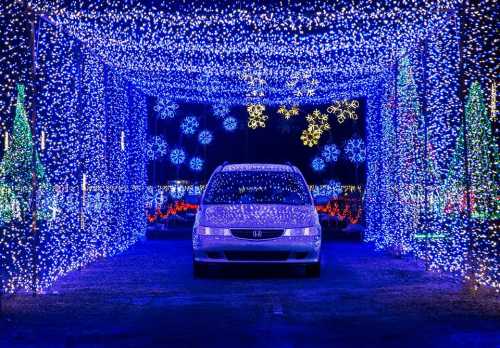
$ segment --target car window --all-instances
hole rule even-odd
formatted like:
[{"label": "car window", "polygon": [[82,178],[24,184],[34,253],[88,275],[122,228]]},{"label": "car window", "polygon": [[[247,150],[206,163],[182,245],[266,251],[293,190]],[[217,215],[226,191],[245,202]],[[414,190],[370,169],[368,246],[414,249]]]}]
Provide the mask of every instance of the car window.
[{"label": "car window", "polygon": [[312,204],[308,189],[301,175],[297,173],[291,172],[253,171],[231,171],[229,172],[219,172],[214,175],[209,183],[204,196],[203,204],[276,204],[299,205],[307,205]]}]

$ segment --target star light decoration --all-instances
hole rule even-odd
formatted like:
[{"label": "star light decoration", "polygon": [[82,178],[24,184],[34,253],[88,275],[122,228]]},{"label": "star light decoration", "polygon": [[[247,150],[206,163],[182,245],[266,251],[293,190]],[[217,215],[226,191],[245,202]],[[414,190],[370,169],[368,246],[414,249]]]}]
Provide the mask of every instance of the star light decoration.
[{"label": "star light decoration", "polygon": [[185,162],[186,158],[186,155],[184,150],[180,148],[174,148],[170,153],[170,159],[171,163],[177,166],[180,165]]},{"label": "star light decoration", "polygon": [[171,119],[175,118],[176,113],[179,107],[179,105],[173,101],[166,99],[162,98],[158,98],[157,101],[156,105],[154,106],[154,110],[156,111],[159,118],[162,119]]},{"label": "star light decoration", "polygon": [[347,118],[354,120],[358,120],[358,116],[356,110],[359,106],[359,102],[356,100],[344,100],[340,101],[337,101],[332,105],[327,108],[327,113],[333,114],[337,116],[337,120],[339,124],[343,123]]},{"label": "star light decoration", "polygon": [[190,160],[189,165],[189,166],[192,171],[198,172],[202,171],[204,163],[204,160],[199,157],[194,157]]},{"label": "star light decoration", "polygon": [[296,116],[299,115],[299,110],[298,106],[293,106],[289,109],[287,109],[287,107],[283,105],[278,109],[277,113],[281,115],[287,120],[289,120],[292,116]]},{"label": "star light decoration", "polygon": [[199,122],[197,118],[197,117],[190,115],[192,116],[187,116],[183,119],[181,123],[180,128],[183,134],[187,135],[191,135],[194,134],[199,126]]},{"label": "star light decoration", "polygon": [[252,129],[256,129],[260,127],[264,128],[266,125],[266,121],[269,117],[263,113],[267,110],[263,104],[250,104],[247,106],[247,110],[249,114],[248,121],[248,127]]},{"label": "star light decoration", "polygon": [[204,130],[199,133],[198,138],[199,143],[203,145],[207,145],[211,143],[213,140],[213,135],[211,131],[207,130]]},{"label": "star light decoration", "polygon": [[166,155],[168,150],[168,143],[164,140],[162,136],[154,136],[148,143],[147,150],[146,152],[149,159],[150,160],[156,160]]},{"label": "star light decoration", "polygon": [[328,115],[322,114],[319,109],[315,109],[312,113],[307,115],[306,119],[308,123],[307,129],[303,130],[302,134],[300,138],[305,146],[313,147],[313,146],[318,144],[321,136],[323,132],[330,129],[330,126],[328,122]]},{"label": "star light decoration", "polygon": [[344,150],[347,156],[350,161],[357,165],[365,161],[366,155],[366,150],[364,142],[361,138],[355,137],[348,140]]}]

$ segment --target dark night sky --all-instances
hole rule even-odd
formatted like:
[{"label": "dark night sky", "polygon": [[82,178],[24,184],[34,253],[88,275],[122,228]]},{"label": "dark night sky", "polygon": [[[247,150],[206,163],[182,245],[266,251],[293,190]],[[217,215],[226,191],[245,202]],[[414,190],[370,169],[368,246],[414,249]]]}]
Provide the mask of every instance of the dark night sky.
[{"label": "dark night sky", "polygon": [[[254,130],[248,128],[246,122],[248,114],[243,106],[231,108],[230,115],[238,119],[239,128],[231,134],[225,131],[220,120],[213,117],[210,106],[198,104],[181,104],[174,120],[162,120],[157,118],[153,109],[156,99],[150,98],[148,104],[149,120],[148,125],[150,134],[155,135],[159,134],[164,135],[170,148],[180,145],[186,151],[187,159],[185,163],[177,168],[170,163],[168,155],[161,159],[150,163],[148,167],[150,184],[165,184],[168,180],[183,179],[205,182],[216,167],[226,161],[232,163],[249,162],[272,163],[284,163],[288,161],[300,168],[309,183],[322,183],[334,178],[344,184],[356,184],[356,167],[345,158],[343,152],[337,163],[328,165],[322,173],[312,171],[310,164],[313,157],[320,154],[321,146],[328,143],[334,143],[342,149],[346,140],[357,134],[365,140],[365,100],[360,100],[357,121],[347,119],[344,123],[339,124],[334,115],[330,115],[331,131],[323,133],[319,147],[310,148],[303,145],[300,139],[300,133],[308,126],[304,116],[316,108],[326,113],[328,105],[308,106],[300,106],[301,113],[292,120],[285,121],[277,112],[277,107],[266,107],[266,113],[269,117],[266,128]],[[198,143],[197,135],[183,135],[179,129],[180,121],[187,115],[196,115],[200,122],[200,129],[210,129],[215,136],[211,144],[203,146]],[[189,169],[188,160],[195,155],[205,158],[205,167],[203,172],[195,174]],[[365,183],[365,164],[358,168],[358,183]]]}]

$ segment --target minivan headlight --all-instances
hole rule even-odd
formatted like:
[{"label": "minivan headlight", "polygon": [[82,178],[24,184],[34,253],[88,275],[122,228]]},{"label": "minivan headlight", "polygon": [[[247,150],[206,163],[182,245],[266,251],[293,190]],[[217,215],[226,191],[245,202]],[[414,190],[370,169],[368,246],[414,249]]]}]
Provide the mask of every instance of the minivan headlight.
[{"label": "minivan headlight", "polygon": [[211,227],[203,226],[198,226],[198,233],[199,235],[210,236],[229,236],[232,234],[231,233],[230,229],[224,228]]},{"label": "minivan headlight", "polygon": [[315,236],[319,235],[319,229],[316,227],[304,227],[302,228],[289,228],[285,229],[284,234],[284,236]]}]

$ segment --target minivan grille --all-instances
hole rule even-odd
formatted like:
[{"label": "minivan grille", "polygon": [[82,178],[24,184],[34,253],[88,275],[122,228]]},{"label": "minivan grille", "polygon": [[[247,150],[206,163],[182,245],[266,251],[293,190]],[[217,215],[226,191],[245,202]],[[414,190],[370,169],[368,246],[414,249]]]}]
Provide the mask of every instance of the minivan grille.
[{"label": "minivan grille", "polygon": [[277,238],[283,236],[283,229],[231,229],[231,232],[234,237],[246,239],[259,240]]},{"label": "minivan grille", "polygon": [[285,251],[225,251],[224,253],[227,259],[231,261],[283,261],[287,260],[289,256],[289,252]]}]

